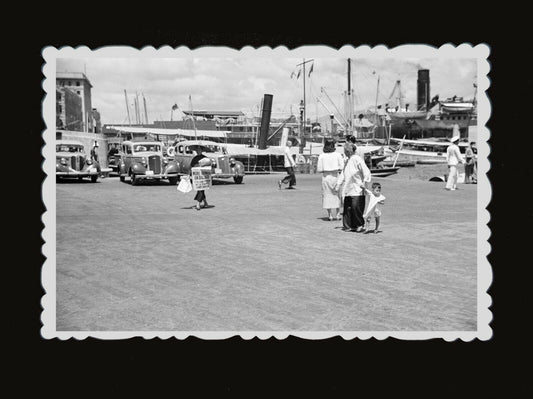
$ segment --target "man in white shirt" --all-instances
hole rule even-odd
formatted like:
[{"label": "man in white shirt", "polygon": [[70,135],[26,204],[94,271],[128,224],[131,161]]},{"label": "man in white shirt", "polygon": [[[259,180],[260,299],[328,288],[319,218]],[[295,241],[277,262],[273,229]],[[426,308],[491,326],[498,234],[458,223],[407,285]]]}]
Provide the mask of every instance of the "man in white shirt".
[{"label": "man in white shirt", "polygon": [[364,188],[371,180],[371,173],[364,161],[360,156],[356,154],[356,146],[348,142],[345,146],[345,155],[349,158],[342,172],[339,176],[336,186],[338,192],[342,187],[344,196],[343,209],[343,229],[347,230],[359,232],[363,231],[363,226],[365,225],[365,221],[363,217],[363,213],[365,208],[365,193]]},{"label": "man in white shirt", "polygon": [[447,155],[446,153],[448,167],[449,171],[447,180],[446,189],[453,191],[457,189],[458,171],[458,167],[457,169],[459,163],[464,163],[464,160],[456,143],[459,141],[459,135],[452,137],[451,142],[447,149]]},{"label": "man in white shirt", "polygon": [[296,164],[293,158],[290,150],[292,146],[292,140],[287,140],[285,149],[284,154],[284,165],[287,172],[287,176],[282,179],[278,181],[278,186],[280,190],[283,183],[284,184],[289,183],[288,189],[294,189],[294,185],[296,185],[296,180],[294,170]]}]

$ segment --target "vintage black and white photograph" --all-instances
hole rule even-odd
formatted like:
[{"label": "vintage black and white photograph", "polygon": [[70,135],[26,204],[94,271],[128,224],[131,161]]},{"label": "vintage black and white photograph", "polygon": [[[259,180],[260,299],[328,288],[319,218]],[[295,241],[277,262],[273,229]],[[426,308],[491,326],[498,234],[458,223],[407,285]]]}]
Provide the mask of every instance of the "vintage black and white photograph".
[{"label": "vintage black and white photograph", "polygon": [[442,45],[406,44],[395,47],[345,46],[339,49],[323,46],[241,48],[217,47],[188,48],[68,47],[43,49],[43,118],[46,123],[43,170],[44,238],[42,337],[47,338],[201,337],[206,339],[298,336],[311,339],[334,337],[468,340],[488,340],[492,336],[489,288],[493,274],[486,257],[490,251],[487,206],[491,196],[488,172],[490,103],[487,95],[490,51],[486,44]]}]

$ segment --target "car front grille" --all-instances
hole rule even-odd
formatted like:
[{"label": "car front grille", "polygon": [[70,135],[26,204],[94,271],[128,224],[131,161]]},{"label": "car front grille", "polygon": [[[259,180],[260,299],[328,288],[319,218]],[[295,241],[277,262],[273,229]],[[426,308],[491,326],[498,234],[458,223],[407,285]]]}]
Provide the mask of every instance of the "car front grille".
[{"label": "car front grille", "polygon": [[153,171],[156,174],[160,174],[161,172],[161,158],[158,156],[154,156],[156,155],[152,156],[149,156],[148,159],[148,169]]},{"label": "car front grille", "polygon": [[217,168],[221,169],[222,171],[222,172],[226,173],[229,169],[227,165],[228,165],[228,161],[227,157],[221,157],[217,159]]},{"label": "car front grille", "polygon": [[70,161],[71,159],[71,167],[72,169],[77,171],[81,171],[85,163],[85,158],[81,156],[73,155],[75,156],[71,156]]}]

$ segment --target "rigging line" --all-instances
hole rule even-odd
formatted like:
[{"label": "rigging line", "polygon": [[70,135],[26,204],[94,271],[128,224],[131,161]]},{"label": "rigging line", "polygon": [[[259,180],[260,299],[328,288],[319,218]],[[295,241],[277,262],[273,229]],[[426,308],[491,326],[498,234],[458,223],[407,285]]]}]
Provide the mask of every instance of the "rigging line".
[{"label": "rigging line", "polygon": [[330,98],[327,94],[327,93],[325,90],[323,91],[326,96],[326,98],[328,98],[330,102],[333,106],[341,118],[343,119],[344,123],[348,124],[348,122],[345,118],[343,114],[339,111],[336,105]]}]

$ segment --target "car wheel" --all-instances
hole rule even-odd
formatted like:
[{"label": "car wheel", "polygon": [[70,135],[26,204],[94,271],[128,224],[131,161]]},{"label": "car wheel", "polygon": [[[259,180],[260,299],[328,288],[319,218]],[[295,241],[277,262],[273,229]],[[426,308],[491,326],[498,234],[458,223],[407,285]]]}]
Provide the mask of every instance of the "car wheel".
[{"label": "car wheel", "polygon": [[235,184],[241,184],[243,180],[243,176],[234,176],[234,180]]},{"label": "car wheel", "polygon": [[175,185],[177,184],[179,180],[179,176],[174,176],[176,177],[169,177],[169,184],[171,185]]},{"label": "car wheel", "polygon": [[132,173],[130,177],[131,186],[132,185],[134,186],[138,184],[138,180],[136,179],[136,175]]},{"label": "car wheel", "polygon": [[92,183],[96,183],[98,178],[98,175],[94,175],[92,176],[91,177],[91,181]]}]

